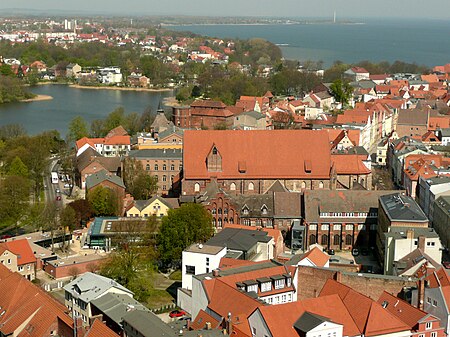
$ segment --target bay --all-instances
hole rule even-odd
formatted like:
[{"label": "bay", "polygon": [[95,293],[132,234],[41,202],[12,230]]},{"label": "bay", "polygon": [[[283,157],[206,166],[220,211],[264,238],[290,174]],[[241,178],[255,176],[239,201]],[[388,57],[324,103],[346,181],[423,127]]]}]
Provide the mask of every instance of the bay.
[{"label": "bay", "polygon": [[442,65],[450,62],[450,21],[442,20],[381,19],[369,19],[363,20],[353,19],[353,23],[335,23],[286,24],[264,25],[194,25],[170,26],[169,29],[191,32],[212,37],[249,39],[259,37],[279,45],[286,59],[324,61],[325,67],[329,67],[334,61],[339,60],[348,63],[354,63],[364,60],[376,62],[383,61],[393,62],[397,60],[429,66]]},{"label": "bay", "polygon": [[166,97],[173,96],[173,91],[167,91],[160,92],[140,91],[101,90],[74,88],[64,85],[39,85],[30,89],[30,91],[36,94],[53,96],[52,100],[3,104],[0,105],[0,125],[15,124],[23,125],[30,135],[34,135],[47,130],[55,130],[59,131],[62,137],[65,137],[68,125],[73,118],[77,116],[81,116],[89,123],[96,119],[100,119],[105,117],[111,112],[119,107],[123,107],[126,113],[135,112],[140,114],[148,108],[155,114],[159,104]]}]

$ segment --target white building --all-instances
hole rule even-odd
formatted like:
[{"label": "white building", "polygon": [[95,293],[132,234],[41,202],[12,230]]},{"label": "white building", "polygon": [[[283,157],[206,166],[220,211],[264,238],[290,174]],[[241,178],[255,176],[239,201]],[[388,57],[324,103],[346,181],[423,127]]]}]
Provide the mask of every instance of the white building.
[{"label": "white building", "polygon": [[218,268],[222,257],[224,257],[227,252],[227,248],[225,247],[212,246],[201,244],[193,244],[184,251],[182,253],[182,288],[192,290],[192,276],[211,272],[213,270]]},{"label": "white building", "polygon": [[97,74],[98,79],[100,83],[107,84],[114,84],[121,83],[123,78],[123,76],[119,67],[108,67],[104,68],[98,69]]}]

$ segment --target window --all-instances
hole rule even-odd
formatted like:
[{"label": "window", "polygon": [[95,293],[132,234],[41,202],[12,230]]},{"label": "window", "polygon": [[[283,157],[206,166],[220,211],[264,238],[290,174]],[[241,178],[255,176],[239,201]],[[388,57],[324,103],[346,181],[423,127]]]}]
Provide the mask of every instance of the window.
[{"label": "window", "polygon": [[432,332],[431,335],[431,337],[437,337],[437,332]]},{"label": "window", "polygon": [[340,224],[337,224],[333,225],[333,230],[341,230],[341,225]]},{"label": "window", "polygon": [[176,170],[175,169],[175,165],[173,164],[171,164],[170,169],[172,171]]},{"label": "window", "polygon": [[317,230],[317,224],[310,224],[309,226],[309,230],[312,230],[310,231],[315,230],[313,231]]},{"label": "window", "polygon": [[251,181],[248,186],[248,190],[251,191],[255,190],[254,189],[254,185]]},{"label": "window", "polygon": [[199,183],[195,183],[194,188],[194,192],[199,192],[200,190],[200,184]]},{"label": "window", "polygon": [[427,303],[430,304],[431,304],[431,298],[429,297],[427,297]]},{"label": "window", "polygon": [[334,235],[333,244],[337,246],[340,246],[341,240],[341,236],[339,234],[335,234],[337,235]]},{"label": "window", "polygon": [[265,282],[261,283],[261,291],[263,292],[270,291],[272,290],[272,286],[271,282]]},{"label": "window", "polygon": [[324,188],[324,184],[323,181],[320,181],[319,184],[319,189],[323,189]]},{"label": "window", "polygon": [[345,230],[353,230],[353,225],[351,224],[346,224],[345,226]]},{"label": "window", "polygon": [[254,327],[252,327],[252,336],[256,336],[256,328]]},{"label": "window", "polygon": [[348,247],[349,246],[353,245],[353,236],[349,234],[347,234],[345,239],[345,243]]},{"label": "window", "polygon": [[321,226],[321,230],[328,230],[329,229],[329,225],[327,224],[322,224]]},{"label": "window", "polygon": [[284,303],[286,302],[287,297],[284,293],[281,298],[281,302]]},{"label": "window", "polygon": [[433,304],[432,305],[436,307],[437,305],[437,300],[433,300]]},{"label": "window", "polygon": [[328,244],[328,235],[324,234],[326,235],[322,235],[321,238],[321,245],[327,246]]},{"label": "window", "polygon": [[366,229],[365,225],[361,224],[360,225],[359,223],[358,228],[359,231],[364,230]]},{"label": "window", "polygon": [[154,169],[156,171],[158,171],[158,164],[155,164]]},{"label": "window", "polygon": [[167,170],[167,165],[165,164],[163,164],[162,170],[165,171]]},{"label": "window", "polygon": [[310,245],[318,243],[317,242],[316,235],[312,234],[309,236],[309,243]]},{"label": "window", "polygon": [[168,181],[167,180],[167,179],[166,175],[163,175],[162,180],[164,182]]},{"label": "window", "polygon": [[11,259],[8,259],[7,262],[7,264],[11,264]]},{"label": "window", "polygon": [[269,212],[267,212],[267,207],[264,205],[263,204],[262,210],[262,214],[265,215]]},{"label": "window", "polygon": [[216,208],[212,208],[211,212],[214,216],[216,213]]},{"label": "window", "polygon": [[283,279],[277,279],[279,280],[275,280],[275,289],[281,289],[285,287],[285,280]]},{"label": "window", "polygon": [[236,185],[234,182],[230,184],[230,189],[231,191],[235,191],[236,189]]},{"label": "window", "polygon": [[427,330],[432,329],[432,322],[426,322],[426,327],[425,327]]},{"label": "window", "polygon": [[244,215],[248,215],[249,214],[249,210],[247,206],[245,205],[242,210],[242,211]]},{"label": "window", "polygon": [[186,265],[186,274],[193,275],[195,275],[195,266]]},{"label": "window", "polygon": [[206,266],[210,266],[209,265],[210,260],[209,257],[206,257]]},{"label": "window", "polygon": [[148,163],[146,166],[146,170],[149,171],[150,170],[150,166]]},{"label": "window", "polygon": [[20,272],[24,270],[24,267],[23,266],[19,266],[18,269],[19,273]]}]

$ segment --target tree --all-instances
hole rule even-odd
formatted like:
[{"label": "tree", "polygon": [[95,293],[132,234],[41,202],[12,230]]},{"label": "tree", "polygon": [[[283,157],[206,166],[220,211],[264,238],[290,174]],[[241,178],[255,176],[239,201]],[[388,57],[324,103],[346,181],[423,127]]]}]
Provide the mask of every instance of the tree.
[{"label": "tree", "polygon": [[181,252],[193,243],[204,242],[208,240],[213,234],[212,217],[202,205],[191,203],[187,203],[177,209],[169,210],[168,215],[162,219],[160,231],[158,238],[158,249],[161,260],[166,265],[173,261],[177,261],[181,259]]},{"label": "tree", "polygon": [[104,122],[104,126],[106,133],[115,128],[122,125],[126,125],[126,118],[125,114],[124,109],[123,107],[119,107],[110,113],[107,117]]},{"label": "tree", "polygon": [[336,101],[340,102],[343,106],[347,104],[353,92],[353,89],[348,82],[343,82],[342,80],[338,79],[333,82],[330,86],[331,93],[336,100]]},{"label": "tree", "polygon": [[83,117],[79,116],[74,117],[69,124],[68,129],[68,133],[66,137],[68,143],[76,142],[78,140],[84,137],[88,137],[89,136],[88,127],[86,122]]},{"label": "tree", "polygon": [[92,121],[90,128],[90,136],[95,138],[104,137],[107,133],[106,131],[105,133],[105,128],[104,121],[100,119],[99,119]]},{"label": "tree", "polygon": [[76,213],[74,209],[68,205],[67,205],[61,210],[60,215],[60,222],[62,227],[63,235],[63,239],[62,250],[65,251],[66,247],[66,240],[65,242],[66,231],[72,232],[75,227],[77,220]]},{"label": "tree", "polygon": [[117,194],[111,189],[99,185],[88,192],[87,198],[90,203],[92,210],[94,215],[99,216],[115,216],[119,215],[119,202]]},{"label": "tree", "polygon": [[9,176],[18,176],[26,178],[29,176],[29,171],[27,167],[22,161],[19,157],[16,156],[10,165],[8,173]]},{"label": "tree", "polygon": [[48,201],[46,204],[44,209],[40,217],[39,222],[43,230],[50,231],[51,243],[51,249],[54,253],[54,239],[55,235],[60,228],[59,223],[59,210],[58,206],[55,201]]},{"label": "tree", "polygon": [[123,177],[124,183],[128,192],[137,200],[146,200],[150,198],[156,192],[158,188],[157,183],[157,179],[155,176],[151,176],[149,171],[144,170],[141,162],[133,158],[127,157],[124,160]]},{"label": "tree", "polygon": [[13,224],[17,227],[22,217],[26,214],[30,206],[29,202],[30,196],[30,185],[28,179],[21,176],[11,175],[13,176],[8,176],[0,182],[0,218]]},{"label": "tree", "polygon": [[88,200],[84,199],[78,199],[68,204],[68,206],[72,207],[74,209],[76,216],[78,226],[84,223],[85,223],[91,218],[93,214],[91,206]]}]

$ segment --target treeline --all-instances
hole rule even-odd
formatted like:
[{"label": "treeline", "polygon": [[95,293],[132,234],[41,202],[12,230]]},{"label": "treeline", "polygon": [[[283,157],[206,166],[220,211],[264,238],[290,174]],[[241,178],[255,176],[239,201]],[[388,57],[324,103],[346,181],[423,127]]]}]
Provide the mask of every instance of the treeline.
[{"label": "treeline", "polygon": [[16,102],[34,97],[33,94],[26,90],[23,83],[17,78],[10,76],[0,75],[0,104],[5,103]]}]

